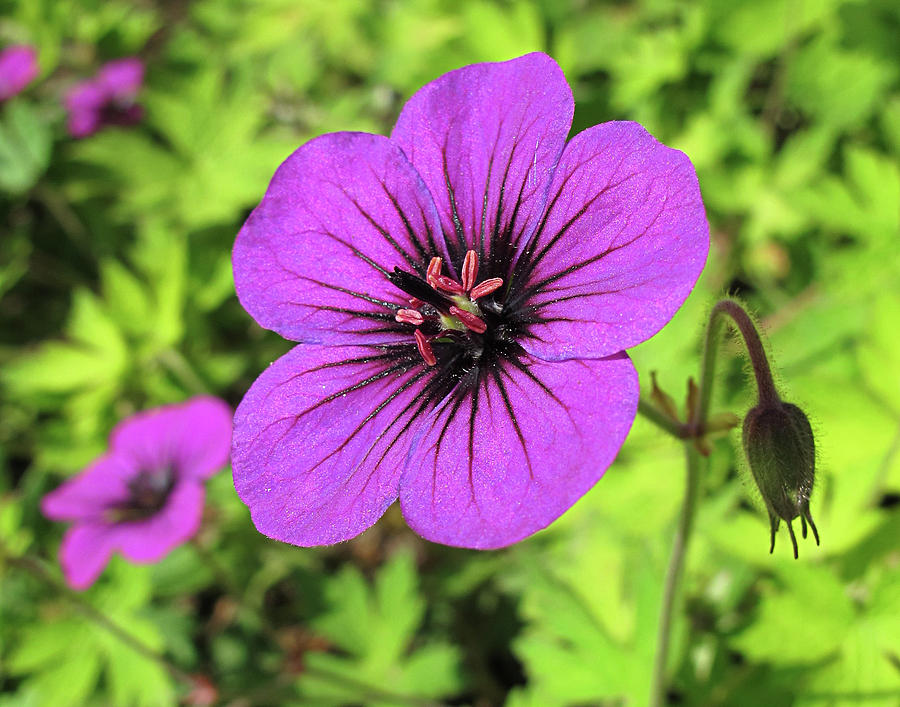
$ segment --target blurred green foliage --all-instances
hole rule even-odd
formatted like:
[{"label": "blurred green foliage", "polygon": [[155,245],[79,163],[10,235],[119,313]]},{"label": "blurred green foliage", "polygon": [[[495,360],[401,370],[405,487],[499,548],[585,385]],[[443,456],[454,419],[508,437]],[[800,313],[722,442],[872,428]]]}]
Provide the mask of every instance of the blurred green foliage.
[{"label": "blurred green foliage", "polygon": [[[632,352],[645,387],[652,369],[673,395],[697,372],[699,338],[710,303],[723,291],[737,292],[757,309],[768,333],[787,399],[804,406],[818,435],[820,471],[812,505],[823,547],[805,543],[796,562],[782,537],[769,557],[767,520],[734,446],[720,440],[712,453],[671,654],[672,700],[682,705],[893,706],[900,703],[900,351],[900,5],[890,0],[645,0],[641,2],[434,0],[140,0],[0,0],[0,43],[35,43],[43,70],[39,81],[0,110],[0,537],[9,551],[54,560],[61,531],[37,512],[40,496],[103,451],[112,424],[136,410],[209,390],[235,404],[259,372],[290,345],[255,326],[234,298],[230,266],[232,239],[280,161],[309,137],[340,129],[387,133],[405,99],[423,83],[459,65],[544,50],[558,59],[575,91],[575,130],[610,119],[639,119],[657,138],[686,152],[697,167],[714,242],[705,274],[688,303],[661,334]],[[225,472],[212,481],[202,535],[152,568],[115,561],[83,599],[189,672],[212,676],[226,704],[409,704],[432,700],[481,705],[646,704],[665,562],[684,484],[682,450],[640,419],[606,478],[550,529],[504,552],[479,553],[428,545],[409,532],[393,511],[361,538],[334,548],[301,551],[257,535]],[[159,705],[185,698],[186,688],[160,667],[86,620],[65,598],[11,566],[0,566],[0,705]],[[73,142],[62,131],[61,93],[106,60],[135,53],[148,63],[144,124]],[[718,383],[717,408],[742,413],[751,404],[736,345]]]}]

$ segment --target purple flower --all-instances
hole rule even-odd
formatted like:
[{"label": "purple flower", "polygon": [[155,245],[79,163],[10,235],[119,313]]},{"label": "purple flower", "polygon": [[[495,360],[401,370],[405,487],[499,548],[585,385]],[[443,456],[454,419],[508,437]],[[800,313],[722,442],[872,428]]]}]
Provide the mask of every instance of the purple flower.
[{"label": "purple flower", "polygon": [[301,546],[335,543],[353,537],[373,524],[398,497],[409,526],[428,540],[476,549],[507,546],[549,525],[596,483],[617,454],[634,418],[638,397],[637,374],[624,350],[656,334],[685,300],[703,267],[708,249],[708,227],[694,169],[685,155],[660,144],[637,123],[613,122],[591,127],[566,143],[573,112],[572,94],[559,67],[548,56],[535,53],[504,63],[471,65],[446,74],[418,91],[404,107],[390,138],[362,133],[330,133],[301,146],[277,171],[266,194],[237,237],[232,259],[239,301],[260,325],[301,343],[261,374],[236,411],[232,452],[235,486],[262,534]]},{"label": "purple flower", "polygon": [[142,61],[136,58],[126,58],[106,63],[94,78],[77,84],[66,95],[65,104],[69,114],[67,124],[68,131],[73,137],[80,138],[90,136],[106,126],[113,125],[128,126],[139,122],[143,116],[143,107],[135,102],[143,81],[144,67]]},{"label": "purple flower", "polygon": [[184,403],[142,412],[120,423],[111,434],[109,451],[77,476],[66,482],[42,499],[42,511],[49,519],[74,522],[64,536],[60,551],[61,563],[68,582],[73,588],[84,589],[94,582],[116,549],[132,562],[151,563],[159,561],[172,549],[192,537],[199,528],[204,504],[204,481],[227,463],[231,429],[231,411],[223,401],[210,397],[196,397]]},{"label": "purple flower", "polygon": [[24,45],[16,45],[5,48],[0,54],[0,103],[16,95],[24,89],[29,83],[35,79],[39,72],[36,52],[33,47]]}]

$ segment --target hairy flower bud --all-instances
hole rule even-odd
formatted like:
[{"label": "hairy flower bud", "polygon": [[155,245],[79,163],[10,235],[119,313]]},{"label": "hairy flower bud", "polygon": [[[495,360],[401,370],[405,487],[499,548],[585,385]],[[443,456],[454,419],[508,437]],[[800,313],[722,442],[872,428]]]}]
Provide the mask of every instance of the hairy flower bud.
[{"label": "hairy flower bud", "polygon": [[817,529],[810,515],[809,502],[814,483],[815,465],[815,446],[811,426],[805,414],[795,405],[777,399],[773,401],[762,402],[749,411],[743,423],[743,445],[752,474],[766,505],[770,519],[771,535],[770,553],[774,550],[775,535],[782,519],[787,523],[793,545],[794,557],[798,558],[798,548],[791,521],[800,515],[803,538],[807,536],[807,523],[811,526],[817,545],[819,541]]}]

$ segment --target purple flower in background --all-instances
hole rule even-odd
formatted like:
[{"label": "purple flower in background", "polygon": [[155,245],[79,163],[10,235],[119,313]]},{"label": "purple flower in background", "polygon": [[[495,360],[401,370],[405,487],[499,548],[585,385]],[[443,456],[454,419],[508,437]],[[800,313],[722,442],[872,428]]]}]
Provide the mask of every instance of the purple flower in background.
[{"label": "purple flower in background", "polygon": [[135,102],[143,81],[144,64],[138,58],[125,58],[107,63],[100,70],[95,78],[77,84],[66,94],[65,105],[69,114],[67,124],[68,131],[73,137],[80,138],[90,136],[106,126],[112,125],[127,126],[139,122],[143,116],[143,107]]},{"label": "purple flower in background", "polygon": [[39,70],[36,51],[33,47],[22,45],[14,45],[0,51],[0,103],[16,95],[37,77]]},{"label": "purple flower in background", "polygon": [[636,372],[624,350],[654,335],[684,302],[704,266],[708,249],[708,226],[694,170],[686,155],[662,145],[637,123],[613,122],[588,128],[566,143],[573,112],[573,94],[552,58],[536,53],[503,63],[471,65],[446,74],[418,91],[404,107],[390,138],[362,133],[330,133],[303,145],[279,167],[263,199],[237,237],[232,259],[239,301],[260,325],[301,343],[266,370],[251,387],[235,414],[232,454],[235,486],[262,534],[301,546],[335,543],[353,537],[373,524],[397,498],[409,526],[428,540],[462,547],[495,548],[509,545],[549,525],[596,483],[617,453],[633,422],[639,393]]},{"label": "purple flower in background", "polygon": [[162,407],[140,413],[119,424],[110,435],[110,450],[77,476],[66,482],[42,499],[42,511],[49,519],[74,522],[64,537],[60,550],[61,563],[68,582],[73,588],[84,589],[94,582],[116,549],[133,562],[150,563],[159,561],[172,549],[192,537],[199,528],[204,504],[203,482],[227,463],[231,432],[231,410],[222,400],[210,397],[196,397],[182,404]]}]

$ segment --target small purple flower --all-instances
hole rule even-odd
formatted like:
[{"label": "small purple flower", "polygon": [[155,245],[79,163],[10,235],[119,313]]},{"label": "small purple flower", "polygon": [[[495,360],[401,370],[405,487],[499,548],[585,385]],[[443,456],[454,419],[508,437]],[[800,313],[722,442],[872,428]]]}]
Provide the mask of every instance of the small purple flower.
[{"label": "small purple flower", "polygon": [[90,136],[104,127],[111,125],[127,126],[138,123],[143,117],[143,107],[135,102],[143,81],[144,64],[138,58],[125,58],[107,63],[100,70],[95,78],[77,84],[66,95],[65,104],[69,114],[67,123],[68,131],[73,137],[80,138]]},{"label": "small purple flower", "polygon": [[236,412],[232,452],[235,486],[262,534],[304,547],[349,539],[372,525],[398,497],[408,525],[428,540],[474,549],[507,546],[549,525],[595,484],[616,455],[633,422],[639,393],[636,371],[624,350],[649,338],[669,320],[693,288],[708,254],[708,226],[694,170],[686,155],[661,145],[637,123],[613,122],[591,127],[566,143],[573,112],[572,91],[552,58],[538,52],[508,62],[471,65],[446,74],[418,91],[404,107],[390,138],[362,133],[330,133],[303,145],[278,169],[267,192],[238,235],[232,257],[239,301],[260,325],[300,343],[256,380]]},{"label": "small purple flower", "polygon": [[33,47],[25,45],[14,45],[0,51],[0,103],[16,95],[37,77],[39,70],[36,51]]},{"label": "small purple flower", "polygon": [[224,402],[216,398],[201,396],[178,405],[171,405],[140,413],[120,423],[111,434],[109,451],[77,476],[66,482],[42,499],[42,511],[51,520],[74,522],[64,536],[60,551],[61,563],[68,582],[75,589],[84,589],[94,582],[116,549],[134,563],[151,563],[159,561],[172,549],[192,537],[199,528],[204,504],[204,481],[227,463],[231,429],[231,411]]}]

